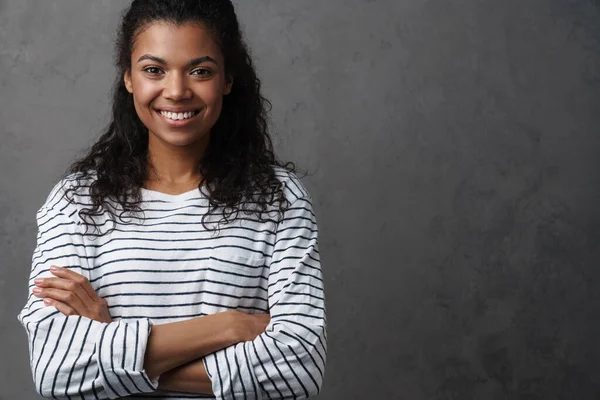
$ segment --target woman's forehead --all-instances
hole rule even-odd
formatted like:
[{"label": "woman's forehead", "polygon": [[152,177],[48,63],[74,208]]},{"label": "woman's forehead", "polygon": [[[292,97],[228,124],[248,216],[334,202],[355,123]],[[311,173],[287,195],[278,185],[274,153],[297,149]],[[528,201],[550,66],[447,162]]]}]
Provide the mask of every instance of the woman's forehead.
[{"label": "woman's forehead", "polygon": [[221,50],[215,41],[211,32],[205,25],[198,23],[188,23],[180,25],[161,21],[151,23],[145,26],[136,36],[133,45],[132,56],[135,60],[144,54],[151,54],[159,57],[169,62],[188,61],[191,59],[207,56],[218,60],[222,58]]}]

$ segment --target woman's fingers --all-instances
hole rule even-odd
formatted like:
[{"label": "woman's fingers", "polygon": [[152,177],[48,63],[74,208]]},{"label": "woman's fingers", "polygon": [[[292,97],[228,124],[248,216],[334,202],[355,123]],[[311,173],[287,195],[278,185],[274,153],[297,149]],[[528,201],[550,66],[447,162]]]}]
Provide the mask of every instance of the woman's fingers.
[{"label": "woman's fingers", "polygon": [[79,298],[81,302],[87,305],[93,303],[93,300],[88,294],[78,283],[71,280],[66,279],[62,278],[40,278],[33,280],[36,286],[43,289],[50,288],[59,289],[65,291],[71,292]]},{"label": "woman's fingers", "polygon": [[50,266],[50,272],[56,276],[73,282],[77,284],[86,292],[90,299],[97,301],[98,297],[95,291],[90,284],[88,279],[84,276],[66,268],[62,268],[57,266]]},{"label": "woman's fingers", "polygon": [[[64,268],[53,266],[49,269],[57,278],[39,278],[34,281],[36,286],[32,291],[38,297],[44,297],[46,305],[53,305],[58,304],[61,308],[59,311],[66,315],[72,315],[66,313],[73,313],[99,322],[108,323],[112,322],[107,302],[103,299],[97,296],[89,281],[84,276]],[[46,299],[50,299],[53,304],[47,304]]]},{"label": "woman's fingers", "polygon": [[[37,287],[33,289],[33,294],[37,297],[46,299],[50,299],[56,302],[59,302],[67,306],[73,310],[79,315],[83,315],[86,311],[86,306],[77,295],[67,290],[63,290],[50,287],[41,288]],[[44,303],[47,304],[46,300]]]},{"label": "woman's fingers", "polygon": [[75,310],[66,304],[56,300],[49,298],[44,298],[44,303],[48,306],[53,306],[60,312],[66,316],[70,316],[79,315],[81,315],[75,311]]}]

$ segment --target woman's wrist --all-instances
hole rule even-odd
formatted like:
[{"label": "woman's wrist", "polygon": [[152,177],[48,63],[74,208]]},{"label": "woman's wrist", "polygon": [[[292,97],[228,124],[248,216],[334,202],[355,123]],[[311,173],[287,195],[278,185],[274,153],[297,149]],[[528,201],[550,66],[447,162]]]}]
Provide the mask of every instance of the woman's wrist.
[{"label": "woman's wrist", "polygon": [[240,337],[235,322],[238,317],[230,312],[223,312],[179,322],[153,326],[149,338],[145,356],[144,367],[149,377],[154,378],[170,370],[237,343]]},{"label": "woman's wrist", "polygon": [[238,311],[234,310],[223,312],[218,314],[220,319],[221,328],[222,336],[224,343],[228,343],[222,348],[228,347],[237,343],[244,341],[244,339],[241,318],[243,318],[244,314]]},{"label": "woman's wrist", "polygon": [[265,313],[253,314],[248,314],[237,311],[229,311],[231,319],[229,326],[230,332],[227,334],[231,335],[233,341],[232,344],[242,342],[253,341],[258,336],[264,332],[270,321],[270,315]]},{"label": "woman's wrist", "polygon": [[197,360],[162,374],[159,380],[159,390],[211,395],[213,394],[212,387],[212,383],[206,372],[202,359]]}]

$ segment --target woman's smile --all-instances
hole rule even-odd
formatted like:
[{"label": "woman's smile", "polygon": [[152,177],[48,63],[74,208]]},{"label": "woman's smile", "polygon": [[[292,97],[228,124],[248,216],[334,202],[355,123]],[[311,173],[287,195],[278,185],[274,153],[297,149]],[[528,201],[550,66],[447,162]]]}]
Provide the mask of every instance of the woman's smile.
[{"label": "woman's smile", "polygon": [[171,111],[166,109],[155,109],[156,113],[168,124],[171,126],[178,127],[183,126],[193,121],[204,109],[175,110]]}]

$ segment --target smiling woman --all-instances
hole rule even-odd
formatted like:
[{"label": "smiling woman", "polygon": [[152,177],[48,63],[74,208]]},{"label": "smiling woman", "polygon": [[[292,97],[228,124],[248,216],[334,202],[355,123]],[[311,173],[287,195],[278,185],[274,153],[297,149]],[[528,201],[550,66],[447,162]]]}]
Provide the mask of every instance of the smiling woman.
[{"label": "smiling woman", "polygon": [[202,25],[189,24],[177,27],[167,23],[155,23],[148,27],[136,38],[131,58],[138,61],[124,74],[124,82],[129,93],[133,94],[135,109],[141,121],[149,130],[149,152],[154,154],[155,142],[160,141],[176,146],[188,146],[193,144],[196,154],[202,154],[208,146],[210,130],[217,120],[221,112],[223,96],[231,93],[232,77],[225,74],[223,55],[208,29]]},{"label": "smiling woman", "polygon": [[241,35],[234,9],[229,0],[135,0],[124,15],[117,43],[117,78],[114,89],[112,122],[84,158],[74,163],[65,177],[53,189],[36,215],[39,229],[29,282],[30,295],[19,317],[29,337],[31,370],[38,393],[50,398],[204,398],[213,396],[220,399],[307,398],[319,393],[323,379],[327,349],[324,292],[318,248],[318,231],[310,194],[295,174],[293,163],[284,164],[275,157],[267,128],[267,101],[260,95],[260,85]]}]

